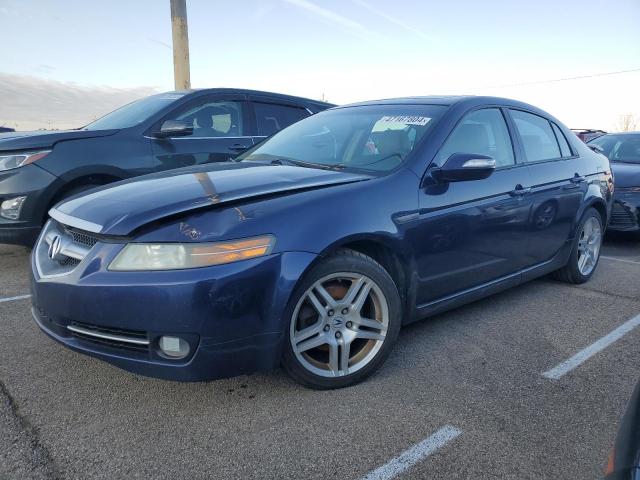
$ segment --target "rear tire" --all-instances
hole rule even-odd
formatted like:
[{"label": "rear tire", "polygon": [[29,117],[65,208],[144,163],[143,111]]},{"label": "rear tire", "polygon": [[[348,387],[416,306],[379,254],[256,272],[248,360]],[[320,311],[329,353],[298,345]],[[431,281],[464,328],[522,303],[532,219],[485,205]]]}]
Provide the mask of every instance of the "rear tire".
[{"label": "rear tire", "polygon": [[308,387],[316,389],[334,389],[353,385],[365,379],[380,367],[389,354],[397,338],[401,323],[401,301],[396,285],[387,271],[373,259],[359,252],[342,249],[324,259],[310,270],[296,288],[284,314],[288,320],[282,362],[285,369],[294,380]]},{"label": "rear tire", "polygon": [[604,233],[603,220],[599,212],[593,208],[589,208],[584,214],[578,225],[572,251],[568,263],[562,268],[553,273],[554,278],[567,283],[576,284],[581,284],[587,282],[593,275],[596,269],[600,256],[600,252]]}]

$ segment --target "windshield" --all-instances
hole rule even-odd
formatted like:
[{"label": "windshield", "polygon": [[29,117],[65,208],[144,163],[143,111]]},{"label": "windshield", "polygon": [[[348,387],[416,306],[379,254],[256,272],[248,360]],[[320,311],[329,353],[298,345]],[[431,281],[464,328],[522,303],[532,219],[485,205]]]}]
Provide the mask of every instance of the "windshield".
[{"label": "windshield", "polygon": [[389,171],[401,165],[420,140],[447,108],[435,105],[375,105],[343,108],[322,112],[301,121],[283,130],[239,158],[243,161],[265,161],[281,163],[289,162],[294,164],[330,168],[343,168],[379,172]]},{"label": "windshield", "polygon": [[174,93],[169,94],[163,94],[146,97],[128,104],[100,118],[84,127],[83,130],[94,130],[117,129],[131,127],[139,124],[149,118],[153,115],[173,102],[181,98],[185,94]]},{"label": "windshield", "polygon": [[623,134],[619,135],[606,135],[596,138],[588,143],[600,146],[603,150],[603,152],[610,160],[615,162],[634,163],[640,164],[640,134]]}]

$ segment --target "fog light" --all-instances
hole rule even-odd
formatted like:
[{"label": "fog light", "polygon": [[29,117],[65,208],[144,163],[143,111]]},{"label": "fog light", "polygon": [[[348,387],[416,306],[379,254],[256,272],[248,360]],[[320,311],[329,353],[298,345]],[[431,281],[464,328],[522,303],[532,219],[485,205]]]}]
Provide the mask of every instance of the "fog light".
[{"label": "fog light", "polygon": [[190,351],[190,347],[188,342],[181,338],[177,337],[167,336],[162,336],[159,341],[159,347],[162,353],[166,356],[173,359],[180,359],[184,358],[188,355]]},{"label": "fog light", "polygon": [[4,218],[12,220],[16,220],[19,218],[21,209],[23,204],[27,197],[22,195],[21,197],[17,197],[3,201],[0,205],[0,215]]}]

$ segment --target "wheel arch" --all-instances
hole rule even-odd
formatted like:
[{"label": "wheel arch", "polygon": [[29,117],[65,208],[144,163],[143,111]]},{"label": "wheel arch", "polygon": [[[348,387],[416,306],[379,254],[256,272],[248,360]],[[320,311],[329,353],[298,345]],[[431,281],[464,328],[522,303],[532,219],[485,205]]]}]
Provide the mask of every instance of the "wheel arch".
[{"label": "wheel arch", "polygon": [[415,312],[415,283],[414,277],[416,270],[412,256],[408,254],[408,249],[403,248],[400,241],[390,236],[371,234],[349,236],[339,240],[324,249],[309,268],[336,251],[342,249],[348,249],[356,251],[370,257],[382,266],[392,278],[397,288],[401,299],[403,314],[403,324],[408,323],[413,319]]},{"label": "wheel arch", "polygon": [[593,198],[586,203],[584,207],[580,212],[578,217],[576,220],[576,224],[578,223],[586,211],[590,208],[594,208],[600,215],[603,222],[604,229],[608,223],[609,216],[606,202],[601,198]]},{"label": "wheel arch", "polygon": [[95,185],[100,186],[122,180],[122,178],[115,175],[102,173],[93,173],[79,176],[61,185],[53,194],[44,213],[44,220],[46,220],[49,210],[71,192],[80,187],[88,185]]}]

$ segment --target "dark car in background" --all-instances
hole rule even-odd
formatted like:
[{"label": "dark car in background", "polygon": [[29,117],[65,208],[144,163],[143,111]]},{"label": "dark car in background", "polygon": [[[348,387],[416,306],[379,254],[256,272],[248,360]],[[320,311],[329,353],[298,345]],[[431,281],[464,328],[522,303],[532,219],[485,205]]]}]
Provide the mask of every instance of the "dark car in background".
[{"label": "dark car in background", "polygon": [[608,157],[611,162],[615,180],[614,205],[608,230],[619,232],[640,232],[640,132],[610,133],[590,141],[588,145],[594,147]]},{"label": "dark car in background", "polygon": [[629,402],[626,412],[621,421],[614,447],[611,452],[609,458],[605,471],[605,480],[640,480],[640,382],[639,382]]},{"label": "dark car in background", "polygon": [[586,143],[593,139],[606,134],[607,132],[602,130],[592,129],[571,129],[582,141]]},{"label": "dark car in background", "polygon": [[236,156],[265,138],[297,121],[330,107],[328,103],[279,94],[239,89],[205,89],[171,92],[150,96],[129,104],[78,130],[58,131],[17,132],[0,134],[0,243],[32,245],[47,217],[48,210],[59,201],[94,187],[144,174],[204,163],[225,161]]},{"label": "dark car in background", "polygon": [[564,282],[586,283],[597,268],[604,228],[609,217],[613,185],[607,158],[592,151],[556,119],[531,105],[493,97],[427,97],[377,101],[330,109],[288,127],[232,162],[198,166],[146,176],[105,187],[56,205],[32,255],[32,316],[45,333],[68,347],[142,374],[177,380],[205,380],[272,368],[282,363],[294,379],[313,388],[338,388],[358,382],[377,369],[391,350],[402,325],[492,294],[553,271]]},{"label": "dark car in background", "polygon": [[13,128],[0,126],[0,133],[4,133],[16,131]]}]

